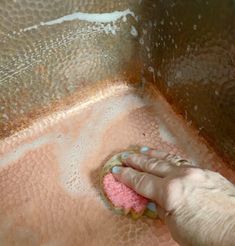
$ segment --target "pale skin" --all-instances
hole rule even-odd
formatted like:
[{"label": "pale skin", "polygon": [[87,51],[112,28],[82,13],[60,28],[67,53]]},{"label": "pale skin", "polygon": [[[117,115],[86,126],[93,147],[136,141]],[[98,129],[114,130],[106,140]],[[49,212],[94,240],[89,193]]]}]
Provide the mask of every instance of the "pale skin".
[{"label": "pale skin", "polygon": [[235,245],[235,186],[218,173],[184,164],[177,166],[176,163],[166,158],[168,154],[161,151],[145,148],[143,154],[126,154],[123,158],[123,163],[127,166],[118,168],[113,173],[116,179],[125,184],[134,190],[139,194],[153,201],[157,204],[157,211],[160,217],[168,226],[173,237],[180,245],[187,246],[229,246]]}]

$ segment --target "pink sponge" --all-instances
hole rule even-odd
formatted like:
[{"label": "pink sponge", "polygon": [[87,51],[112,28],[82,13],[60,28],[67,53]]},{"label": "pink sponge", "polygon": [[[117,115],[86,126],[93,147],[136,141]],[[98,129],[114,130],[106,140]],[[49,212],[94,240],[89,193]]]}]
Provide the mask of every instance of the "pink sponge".
[{"label": "pink sponge", "polygon": [[103,187],[106,194],[108,198],[112,203],[115,207],[121,208],[125,210],[127,212],[133,209],[135,213],[142,213],[145,209],[148,202],[149,201],[145,198],[139,195],[134,191],[125,185],[115,180],[114,175],[113,177],[112,173],[109,173],[103,177]]},{"label": "pink sponge", "polygon": [[[147,205],[148,201],[147,199],[139,195],[134,191],[122,183],[116,180],[111,172],[112,168],[115,166],[122,166],[122,161],[121,157],[124,151],[113,156],[106,162],[101,170],[100,176],[101,194],[106,204],[115,212],[119,214],[125,215],[130,214],[133,219],[139,219],[143,214],[151,218],[157,218],[157,212],[149,209]],[[138,151],[134,150],[128,150],[129,153],[138,153]]]}]

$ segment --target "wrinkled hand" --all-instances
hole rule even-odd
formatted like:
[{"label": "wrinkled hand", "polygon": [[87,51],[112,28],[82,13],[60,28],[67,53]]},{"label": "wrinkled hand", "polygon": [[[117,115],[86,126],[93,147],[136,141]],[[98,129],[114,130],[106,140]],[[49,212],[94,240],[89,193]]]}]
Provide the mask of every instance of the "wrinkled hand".
[{"label": "wrinkled hand", "polygon": [[160,217],[167,224],[174,239],[181,245],[194,245],[198,246],[203,245],[207,246],[212,245],[224,246],[235,245],[235,186],[218,173],[207,170],[194,167],[184,163],[181,165],[173,159],[171,160],[167,154],[161,151],[153,150],[144,147],[141,154],[127,154],[123,155],[123,163],[128,167],[117,167],[113,169],[113,173],[116,179],[125,184],[134,190],[139,194],[154,201],[157,205],[157,211]]}]

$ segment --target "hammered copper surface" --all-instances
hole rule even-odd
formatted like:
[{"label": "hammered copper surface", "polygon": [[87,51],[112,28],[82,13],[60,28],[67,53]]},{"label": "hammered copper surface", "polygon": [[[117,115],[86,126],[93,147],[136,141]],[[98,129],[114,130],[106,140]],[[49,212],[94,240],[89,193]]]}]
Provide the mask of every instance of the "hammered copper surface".
[{"label": "hammered copper surface", "polygon": [[[93,87],[98,87],[100,81],[111,79],[124,79],[132,83],[143,85],[147,81],[152,81],[188,120],[192,120],[203,136],[222,154],[230,158],[232,164],[235,157],[234,147],[235,143],[234,119],[235,97],[235,48],[234,44],[235,30],[235,2],[231,0],[190,1],[186,0],[177,1],[173,0],[163,1],[143,0],[113,1],[45,1],[5,0],[0,3],[0,101],[0,138],[6,137],[28,124],[49,110],[53,110],[56,104],[63,104],[62,100],[74,94],[79,94],[78,100],[89,85]],[[80,20],[65,21],[48,25],[43,24],[77,12],[90,13],[110,13],[127,10],[132,11],[113,22],[100,23]]]},{"label": "hammered copper surface", "polygon": [[221,153],[230,158],[230,163],[235,165],[235,130],[234,126],[235,122],[235,44],[234,40],[235,36],[235,1],[232,0],[184,1],[157,1],[157,11],[156,15],[158,26],[154,29],[155,43],[156,46],[153,52],[154,62],[158,70],[156,77],[157,85],[161,91],[178,109],[184,116],[186,120],[193,122],[203,136]]},{"label": "hammered copper surface", "polygon": [[[100,198],[98,182],[100,168],[107,157],[132,145],[147,145],[183,155],[197,165],[218,171],[234,182],[234,173],[205,143],[201,136],[207,137],[215,149],[229,157],[232,165],[235,151],[234,114],[234,74],[235,2],[231,0],[187,1],[155,1],[151,0],[127,1],[61,1],[5,0],[0,2],[0,199],[0,245],[42,245],[46,246],[57,245],[175,245],[166,228],[160,221],[154,221],[144,218],[136,222],[124,217],[115,215],[105,207]],[[171,106],[177,111],[182,113],[187,121],[180,118],[172,111]],[[158,94],[157,89],[161,91],[172,105],[168,105],[164,99]]]},{"label": "hammered copper surface", "polygon": [[0,240],[3,245],[118,245],[175,245],[168,232],[166,226],[159,221],[145,218],[135,221],[126,217],[115,215],[112,211],[108,210],[102,201],[99,191],[99,174],[105,159],[111,154],[116,153],[127,148],[132,145],[146,145],[182,155],[191,160],[194,165],[198,165],[219,171],[234,182],[233,172],[223,167],[223,163],[215,156],[187,125],[172,112],[169,106],[159,96],[153,101],[141,98],[136,92],[120,82],[118,86],[110,86],[89,100],[76,105],[66,110],[54,113],[37,121],[28,128],[15,134],[0,143],[1,160],[0,181],[0,205],[1,209],[0,218]]}]

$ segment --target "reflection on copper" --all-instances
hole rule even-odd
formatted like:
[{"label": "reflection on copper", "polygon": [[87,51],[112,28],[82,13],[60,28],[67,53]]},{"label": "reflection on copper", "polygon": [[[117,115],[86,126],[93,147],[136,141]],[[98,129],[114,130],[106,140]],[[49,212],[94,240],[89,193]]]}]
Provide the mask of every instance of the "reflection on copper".
[{"label": "reflection on copper", "polygon": [[[18,1],[9,1],[0,3],[1,16],[0,39],[0,177],[0,245],[8,246],[17,245],[69,246],[86,245],[90,246],[109,245],[175,245],[165,225],[158,220],[154,221],[145,218],[135,221],[122,216],[117,216],[107,209],[101,201],[99,193],[99,171],[106,158],[133,145],[146,145],[180,155],[190,160],[195,165],[218,171],[234,183],[235,179],[234,172],[220,159],[199,135],[207,136],[219,150],[234,157],[234,126],[233,122],[234,74],[234,67],[232,63],[234,55],[232,9],[227,0],[213,5],[201,0],[196,7],[193,1],[183,4],[162,3],[162,1],[84,1],[57,2],[45,1],[38,3]],[[129,9],[135,13],[117,21],[114,25],[97,27],[94,23],[77,20],[60,23],[61,17],[83,10],[87,13],[100,13]],[[172,111],[173,107],[192,120],[195,129]],[[156,90],[158,88],[173,105],[168,104]],[[213,23],[219,18],[225,20],[215,27]],[[55,25],[45,26],[51,19]],[[42,23],[41,28],[33,28]]]},{"label": "reflection on copper", "polygon": [[105,159],[111,154],[123,150],[133,145],[145,145],[170,152],[186,156],[193,164],[221,171],[225,176],[232,178],[233,174],[231,170],[223,168],[223,162],[209,150],[205,143],[198,137],[196,133],[185,124],[183,120],[174,114],[170,107],[160,95],[143,91],[144,98],[135,90],[120,82],[118,85],[113,85],[72,106],[40,119],[27,128],[6,139],[0,143],[1,158],[0,163],[0,202],[1,214],[0,227],[1,231],[0,240],[3,245],[12,245],[16,242],[20,245],[85,245],[113,245],[146,245],[176,245],[172,239],[166,227],[159,220],[155,221],[145,218],[135,221],[125,217],[116,215],[106,208],[101,200],[99,190],[99,173]]}]

